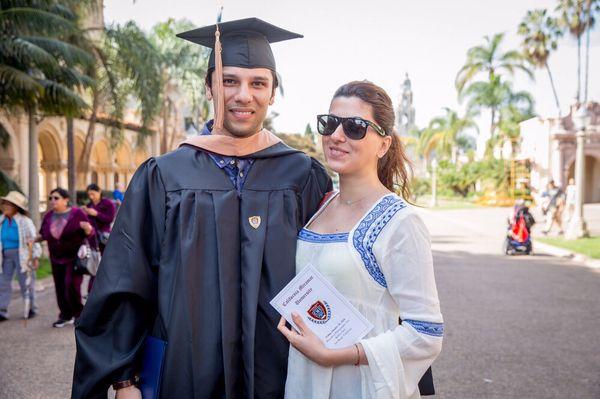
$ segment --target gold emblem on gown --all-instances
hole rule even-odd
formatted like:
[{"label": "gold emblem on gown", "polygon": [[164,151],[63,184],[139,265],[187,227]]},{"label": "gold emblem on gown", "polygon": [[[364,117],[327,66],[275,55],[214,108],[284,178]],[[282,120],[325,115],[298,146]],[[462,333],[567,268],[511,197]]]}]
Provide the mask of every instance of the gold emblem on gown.
[{"label": "gold emblem on gown", "polygon": [[261,223],[261,217],[259,216],[252,216],[248,218],[249,223],[254,229],[258,229]]}]

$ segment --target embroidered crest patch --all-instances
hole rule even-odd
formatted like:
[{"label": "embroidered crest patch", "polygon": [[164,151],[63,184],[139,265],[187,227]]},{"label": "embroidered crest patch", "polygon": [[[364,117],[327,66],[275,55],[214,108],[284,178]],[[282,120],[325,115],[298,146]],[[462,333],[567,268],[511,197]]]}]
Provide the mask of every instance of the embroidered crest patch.
[{"label": "embroidered crest patch", "polygon": [[248,218],[249,223],[254,229],[258,229],[261,223],[261,217],[259,216],[252,216]]},{"label": "embroidered crest patch", "polygon": [[317,324],[324,324],[331,319],[331,310],[329,305],[324,301],[319,300],[310,306],[307,312],[309,320]]}]

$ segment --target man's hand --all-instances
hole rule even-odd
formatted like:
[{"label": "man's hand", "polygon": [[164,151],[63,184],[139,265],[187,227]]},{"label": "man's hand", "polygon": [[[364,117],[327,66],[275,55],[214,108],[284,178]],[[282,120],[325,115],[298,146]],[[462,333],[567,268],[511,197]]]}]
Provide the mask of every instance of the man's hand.
[{"label": "man's hand", "polygon": [[128,387],[119,389],[116,391],[116,395],[115,399],[142,399],[142,396],[141,391],[135,386],[133,385]]},{"label": "man's hand", "polygon": [[35,258],[32,260],[32,264],[33,270],[38,270],[39,268],[39,258]]}]

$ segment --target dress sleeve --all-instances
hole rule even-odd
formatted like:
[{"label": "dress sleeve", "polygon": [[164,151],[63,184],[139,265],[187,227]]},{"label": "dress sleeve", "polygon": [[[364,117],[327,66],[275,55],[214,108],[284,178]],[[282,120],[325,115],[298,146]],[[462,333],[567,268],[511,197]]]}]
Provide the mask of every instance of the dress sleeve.
[{"label": "dress sleeve", "polygon": [[323,165],[318,161],[311,157],[311,167],[308,178],[302,192],[302,208],[301,223],[302,225],[306,224],[318,208],[325,194],[333,189],[332,181]]},{"label": "dress sleeve", "polygon": [[411,398],[418,390],[418,382],[439,354],[442,346],[443,326],[434,274],[429,234],[422,220],[410,208],[399,211],[382,231],[372,250],[385,277],[387,289],[399,309],[402,323],[393,329],[361,341],[369,362],[369,368],[373,378],[375,391],[378,398]]},{"label": "dress sleeve", "polygon": [[91,294],[77,323],[75,332],[77,349],[73,382],[72,399],[105,398],[110,384],[132,378],[138,370],[139,354],[144,340],[156,317],[157,311],[157,282],[161,243],[164,235],[166,193],[156,161],[151,158],[137,170],[129,186],[113,229],[112,235],[103,255]]},{"label": "dress sleeve", "polygon": [[35,226],[32,220],[28,216],[25,220],[25,225],[26,233],[25,241],[28,243],[33,241],[32,250],[32,259],[40,258],[42,254],[42,249],[40,243],[33,242],[36,237],[36,231]]},{"label": "dress sleeve", "polygon": [[97,210],[98,214],[97,213],[96,219],[105,224],[109,224],[113,221],[115,214],[115,207],[113,203],[109,200],[104,200],[99,203]]}]

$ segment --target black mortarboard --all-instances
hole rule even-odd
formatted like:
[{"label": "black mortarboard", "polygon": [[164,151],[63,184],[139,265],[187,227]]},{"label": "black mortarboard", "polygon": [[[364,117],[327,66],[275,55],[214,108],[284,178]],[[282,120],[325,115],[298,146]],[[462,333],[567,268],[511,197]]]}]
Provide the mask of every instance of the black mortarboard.
[{"label": "black mortarboard", "polygon": [[[223,66],[233,66],[247,68],[267,68],[276,71],[275,60],[269,43],[273,43],[303,37],[302,35],[285,30],[256,18],[247,18],[218,24],[222,49],[221,54]],[[215,68],[216,64],[215,57],[215,33],[218,25],[212,25],[180,33],[176,36],[212,49],[209,61],[209,68]]]}]

